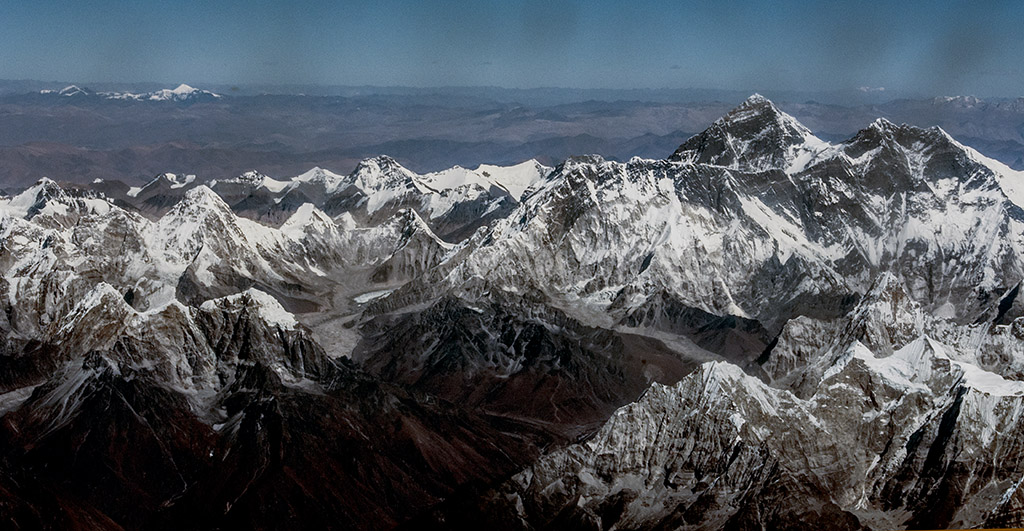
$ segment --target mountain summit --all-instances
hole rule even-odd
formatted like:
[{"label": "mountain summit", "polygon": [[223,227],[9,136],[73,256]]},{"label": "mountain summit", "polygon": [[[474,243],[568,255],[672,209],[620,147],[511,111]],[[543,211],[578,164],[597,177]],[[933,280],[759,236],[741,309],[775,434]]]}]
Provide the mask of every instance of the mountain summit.
[{"label": "mountain summit", "polygon": [[804,126],[791,116],[781,111],[769,100],[759,94],[754,94],[737,107],[713,123],[708,129],[688,140],[673,153],[669,160],[688,163],[709,164],[755,172],[773,169],[787,169],[802,153],[822,148],[826,143],[816,137]]}]

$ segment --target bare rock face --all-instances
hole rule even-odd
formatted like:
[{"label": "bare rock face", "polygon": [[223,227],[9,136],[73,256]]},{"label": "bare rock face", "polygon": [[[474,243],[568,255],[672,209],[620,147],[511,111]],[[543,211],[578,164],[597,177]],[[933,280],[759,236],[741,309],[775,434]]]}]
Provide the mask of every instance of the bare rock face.
[{"label": "bare rock face", "polygon": [[858,342],[847,364],[825,377],[807,400],[771,387],[728,364],[708,363],[672,387],[655,385],[637,402],[619,410],[591,440],[549,454],[486,496],[485,513],[518,520],[525,529],[570,523],[605,528],[761,528],[792,525],[837,528],[930,528],[963,527],[989,519],[1012,518],[1019,457],[1019,409],[1024,398],[1024,385],[953,363],[931,339],[921,337],[888,358],[877,358]]},{"label": "bare rock face", "polygon": [[416,312],[380,315],[361,325],[364,339],[352,355],[367,371],[386,380],[460,404],[506,416],[528,419],[569,440],[590,431],[619,405],[633,401],[652,381],[675,382],[700,362],[696,359],[687,359],[656,340],[584,325],[551,307],[515,304],[514,300],[498,300],[485,307],[471,306],[456,298],[443,298],[431,307]]},{"label": "bare rock face", "polygon": [[[672,387],[654,383],[638,401],[618,410],[591,439],[548,454],[504,484],[472,499],[455,501],[421,523],[443,521],[459,527],[478,517],[512,521],[511,527],[527,529],[564,526],[636,529],[814,527],[862,529],[967,527],[984,522],[1015,522],[1019,514],[1015,501],[1019,487],[1021,408],[1024,403],[1024,382],[1012,378],[1017,372],[1012,366],[981,368],[975,356],[978,343],[998,343],[1011,326],[955,325],[928,318],[893,278],[884,278],[843,322],[795,319],[748,372],[726,362],[706,363]],[[973,335],[973,344],[944,343],[931,335],[956,339]]]},{"label": "bare rock face", "polygon": [[[328,525],[343,519],[361,527],[387,527],[451,492],[452,486],[506,472],[533,454],[529,438],[546,439],[526,426],[516,430],[518,439],[508,439],[481,417],[377,381],[343,360],[330,359],[295,319],[267,294],[252,290],[235,296],[208,301],[197,311],[174,305],[123,333],[105,348],[69,360],[53,375],[22,392],[16,410],[5,415],[2,433],[5,464],[16,464],[15,486],[31,494],[34,488],[56,493],[31,502],[61,506],[67,519],[93,517],[99,522],[135,527],[286,525],[296,511],[313,511],[303,521]],[[27,515],[22,525],[43,523],[37,516]],[[306,490],[309,484],[322,485],[313,495]],[[18,477],[32,478],[26,487]]]},{"label": "bare rock face", "polygon": [[570,158],[551,170],[535,162],[418,174],[387,157],[368,159],[348,176],[315,169],[283,180],[256,172],[205,182],[189,175],[162,174],[143,187],[63,187],[47,179],[0,203],[0,514],[10,526],[114,529],[277,527],[572,529],[890,529],[1021,525],[1024,501],[1020,471],[1024,390],[1024,307],[1018,294],[1024,273],[1024,176],[980,155],[942,132],[877,121],[843,143],[827,143],[756,94],[664,160],[607,161],[596,155]]}]

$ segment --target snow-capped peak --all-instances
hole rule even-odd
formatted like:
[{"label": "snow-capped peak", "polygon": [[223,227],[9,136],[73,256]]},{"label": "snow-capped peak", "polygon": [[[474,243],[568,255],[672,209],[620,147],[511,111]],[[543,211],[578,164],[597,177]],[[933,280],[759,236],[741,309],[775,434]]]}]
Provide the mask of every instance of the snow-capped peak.
[{"label": "snow-capped peak", "polygon": [[70,85],[58,91],[58,95],[67,97],[79,95],[87,95],[92,94],[87,90],[79,87],[75,85]]},{"label": "snow-capped peak", "polygon": [[762,127],[776,127],[784,129],[794,129],[802,133],[811,133],[808,129],[791,116],[781,110],[767,98],[755,93],[738,106],[717,121],[718,124],[734,126],[750,124]]},{"label": "snow-capped peak", "polygon": [[772,102],[765,97],[758,93],[752,93],[744,102],[745,106],[746,105],[772,104]]},{"label": "snow-capped peak", "polygon": [[194,101],[202,99],[216,99],[222,97],[212,92],[195,88],[185,84],[181,84],[173,89],[163,89],[151,92],[142,93],[120,92],[104,92],[99,94],[107,99],[114,100],[139,101],[166,101],[183,102]]},{"label": "snow-capped peak", "polygon": [[552,168],[543,165],[534,159],[530,159],[521,163],[509,166],[501,166],[482,164],[478,166],[475,172],[508,191],[517,201],[522,199],[527,190],[552,172]]},{"label": "snow-capped peak", "polygon": [[0,210],[14,217],[24,218],[51,199],[60,197],[64,195],[63,189],[55,182],[47,177],[43,177],[32,186],[13,197],[0,199]]},{"label": "snow-capped peak", "polygon": [[169,92],[179,95],[183,95],[198,92],[198,90],[186,84],[182,83],[179,86]]},{"label": "snow-capped peak", "polygon": [[328,215],[311,203],[304,203],[290,216],[280,228],[280,231],[287,236],[297,240],[301,239],[311,231],[320,234],[325,234],[335,228],[335,223]]},{"label": "snow-capped peak", "polygon": [[370,202],[367,206],[369,211],[375,211],[377,206],[387,201],[388,197],[379,192],[400,193],[406,191],[417,190],[424,194],[430,190],[422,185],[418,175],[402,166],[396,161],[390,157],[382,155],[374,158],[362,160],[347,180],[370,197]]},{"label": "snow-capped peak", "polygon": [[366,181],[368,185],[374,177],[382,177],[390,179],[412,179],[416,174],[404,167],[390,156],[384,155],[362,160],[357,166],[353,173],[356,178],[366,178],[371,180]]},{"label": "snow-capped peak", "polygon": [[[73,330],[91,314],[106,314],[112,316],[121,316],[133,314],[134,310],[125,302],[123,295],[107,282],[101,281],[75,303],[73,310],[66,316],[61,324],[61,332],[68,332]],[[95,322],[89,324],[95,326]]]},{"label": "snow-capped peak", "polygon": [[186,84],[181,84],[174,89],[165,89],[142,95],[142,96],[151,101],[186,101],[205,96],[219,99],[220,95],[207,91],[194,88]]},{"label": "snow-capped peak", "polygon": [[545,167],[535,160],[531,159],[511,166],[502,166],[482,164],[475,169],[468,169],[458,165],[439,171],[416,176],[416,182],[432,191],[439,192],[469,186],[477,186],[485,190],[496,187],[507,192],[518,201],[522,196],[526,189],[536,183],[550,172],[551,168]]},{"label": "snow-capped peak", "polygon": [[207,186],[219,190],[223,190],[218,186],[230,184],[240,185],[253,188],[263,188],[272,193],[280,193],[293,183],[292,181],[280,181],[272,178],[264,174],[257,170],[251,170],[242,173],[235,177],[226,179],[216,179],[207,182]]},{"label": "snow-capped peak", "polygon": [[428,185],[431,189],[438,190],[452,189],[462,186],[474,184],[485,187],[491,185],[480,174],[457,165],[450,168],[438,172],[428,173],[421,176],[421,181]]},{"label": "snow-capped peak", "polygon": [[323,185],[327,193],[332,193],[338,189],[341,184],[345,179],[345,176],[340,175],[325,169],[318,167],[314,167],[308,171],[292,178],[291,181],[294,182],[319,183]]},{"label": "snow-capped peak", "polygon": [[676,162],[709,164],[750,171],[763,171],[771,169],[782,169],[792,173],[794,165],[803,166],[807,161],[802,161],[827,148],[829,144],[814,136],[811,131],[794,118],[778,109],[771,101],[758,94],[754,94],[738,106],[716,121],[705,131],[689,139],[669,158]]},{"label": "snow-capped peak", "polygon": [[891,132],[899,127],[899,126],[887,119],[883,117],[879,117],[872,122],[869,127],[878,131],[885,133]]},{"label": "snow-capped peak", "polygon": [[[161,267],[171,278],[179,275],[205,249],[209,250],[209,246],[217,246],[226,249],[220,256],[211,255],[198,269],[205,272],[212,264],[252,251],[246,239],[273,231],[254,222],[247,222],[237,217],[219,195],[205,185],[200,185],[187,191],[182,199],[155,223],[147,227],[145,236],[147,245],[164,263]],[[246,230],[241,229],[240,224],[245,224]]]},{"label": "snow-capped peak", "polygon": [[404,238],[409,239],[417,235],[421,235],[434,242],[442,248],[447,250],[453,247],[453,245],[444,241],[434,233],[424,219],[414,210],[410,208],[399,211],[386,223],[397,229],[397,233],[402,234]]},{"label": "snow-capped peak", "polygon": [[[364,207],[367,214],[371,215],[388,205],[397,208],[413,207],[424,217],[434,220],[456,210],[456,206],[474,203],[483,205],[483,216],[511,208],[517,203],[527,188],[531,187],[549,173],[550,169],[532,160],[508,167],[481,165],[474,171],[457,165],[441,171],[420,175],[404,167],[390,156],[379,156],[361,161],[353,172],[337,186],[338,198],[359,197],[359,206]],[[351,194],[358,190],[356,197]]]},{"label": "snow-capped peak", "polygon": [[185,209],[197,209],[224,210],[230,212],[230,208],[223,200],[220,196],[206,185],[200,185],[187,191],[182,199],[172,210],[172,212],[179,211]]}]

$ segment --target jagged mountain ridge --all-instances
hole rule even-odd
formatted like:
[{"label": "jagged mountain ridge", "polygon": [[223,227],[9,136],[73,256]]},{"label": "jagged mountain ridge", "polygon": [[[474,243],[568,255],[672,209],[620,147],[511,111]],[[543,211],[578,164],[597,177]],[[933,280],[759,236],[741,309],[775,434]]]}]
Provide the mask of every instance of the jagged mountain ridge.
[{"label": "jagged mountain ridge", "polygon": [[304,204],[311,203],[335,217],[348,213],[361,225],[376,225],[403,209],[414,209],[446,240],[455,241],[465,238],[476,229],[508,213],[520,200],[523,194],[552,170],[533,160],[506,167],[482,165],[473,171],[456,166],[444,171],[420,175],[407,169],[390,157],[380,156],[362,161],[351,174],[344,176],[318,167],[285,180],[278,180],[254,170],[226,179],[215,179],[202,183],[193,175],[160,174],[142,187],[128,187],[119,181],[96,181],[89,187],[103,192],[123,205],[136,208],[149,218],[156,218],[167,212],[189,189],[204,184],[216,192],[239,215],[267,224],[278,225]]},{"label": "jagged mountain ridge", "polygon": [[[185,176],[163,176],[114,200],[95,190],[64,189],[49,180],[0,203],[5,339],[3,361],[3,487],[21,507],[57,505],[65,518],[135,527],[152,524],[156,515],[240,525],[300,512],[314,525],[322,515],[357,519],[362,527],[390,527],[416,514],[458,521],[441,501],[523,528],[582,524],[633,528],[840,524],[878,528],[1016,521],[1018,404],[1024,355],[1017,291],[1021,276],[1021,214],[1014,173],[965,148],[939,129],[923,130],[877,121],[843,144],[824,143],[765,99],[756,95],[662,161],[609,162],[596,157],[571,158],[529,186],[530,176],[503,185],[489,169],[417,176],[386,157],[369,159],[348,177],[315,170],[286,182],[255,173],[204,184]],[[164,464],[135,463],[120,478],[188,463],[180,491],[143,488],[102,474],[96,484],[145,501],[133,512],[79,491],[80,465],[62,461],[38,480],[24,479],[87,432],[92,414],[123,403],[175,428],[138,443],[172,448]],[[326,487],[315,497],[280,474],[291,466],[324,487],[333,481],[302,455],[312,449],[337,477],[359,477],[367,493]],[[324,441],[324,432],[339,429],[353,440],[396,438],[342,466],[347,447]],[[454,489],[474,480],[488,486],[523,467],[523,473],[482,496]],[[105,434],[137,433],[137,419],[121,414],[104,427]],[[259,489],[231,500],[249,479],[246,461],[259,462]],[[937,495],[955,510],[933,513],[923,504]],[[83,453],[110,462],[103,444],[91,444]],[[392,432],[369,427],[378,415],[390,415]],[[159,198],[148,211],[125,198]],[[277,218],[261,217],[261,209],[283,203]],[[222,489],[227,498],[203,499],[208,489]],[[231,463],[213,472],[212,457]],[[37,494],[59,484],[60,496]],[[687,445],[701,433],[699,453]],[[531,462],[548,443],[549,455]]]},{"label": "jagged mountain ridge", "polygon": [[[683,304],[714,314],[759,319],[772,329],[789,317],[813,310],[841,314],[867,290],[878,273],[891,270],[906,280],[912,296],[933,310],[966,322],[977,318],[985,308],[1012,288],[1022,276],[1021,210],[1012,180],[1021,177],[956,142],[939,129],[921,130],[879,120],[845,143],[832,145],[802,136],[795,148],[782,146],[765,160],[776,166],[752,172],[733,147],[713,143],[690,149],[687,144],[668,161],[635,160],[621,164],[591,157],[566,160],[517,210],[471,241],[472,251],[441,266],[439,274],[423,280],[434,285],[442,277],[450,286],[485,279],[479,290],[518,288],[526,278],[568,305],[585,305],[619,318],[643,306],[646,297],[664,291]],[[756,96],[700,136],[788,138],[795,122],[762,98]],[[765,131],[729,133],[727,126],[747,127],[752,108],[770,114]],[[728,166],[681,161],[708,156],[708,149],[728,150]],[[930,269],[956,259],[956,272]],[[734,113],[745,119],[732,122]]]},{"label": "jagged mountain ridge", "polygon": [[[1023,321],[1007,326],[972,325],[966,329],[945,323],[932,323],[891,274],[883,278],[846,324],[819,323],[815,330],[830,346],[800,362],[807,370],[800,381],[767,384],[730,363],[708,362],[674,386],[653,385],[639,401],[621,408],[591,440],[549,454],[505,484],[484,495],[483,502],[466,513],[444,515],[455,522],[492,519],[504,528],[576,527],[671,528],[693,529],[726,527],[933,528],[1019,525],[1020,414],[1024,392],[1019,370],[978,359],[977,341],[995,343]],[[780,342],[756,363],[767,367],[791,352]],[[1006,356],[1019,365],[1022,356],[1018,350]],[[912,318],[894,321],[887,310]],[[814,327],[813,319],[805,319],[800,328]],[[1012,380],[998,375],[999,370],[1014,375]],[[791,342],[798,332],[783,333]]]}]

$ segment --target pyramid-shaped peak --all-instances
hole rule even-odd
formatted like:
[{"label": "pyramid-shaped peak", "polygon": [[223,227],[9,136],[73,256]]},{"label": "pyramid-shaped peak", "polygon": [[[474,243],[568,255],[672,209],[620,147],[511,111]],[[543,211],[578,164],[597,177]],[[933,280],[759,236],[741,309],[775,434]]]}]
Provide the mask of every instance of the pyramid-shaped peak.
[{"label": "pyramid-shaped peak", "polygon": [[792,128],[802,132],[808,130],[794,118],[780,110],[772,101],[759,94],[755,93],[734,108],[715,123],[719,125],[726,125],[745,124],[751,122],[757,122],[764,126],[775,126],[781,128]]},{"label": "pyramid-shaped peak", "polygon": [[39,200],[43,200],[61,197],[65,195],[64,189],[55,181],[47,177],[42,177],[34,186],[29,189],[34,190]]},{"label": "pyramid-shaped peak", "polygon": [[30,218],[46,205],[48,201],[65,197],[65,192],[56,182],[44,176],[32,186],[12,197],[0,202],[0,211],[5,211],[17,217]]},{"label": "pyramid-shaped peak", "polygon": [[905,125],[898,125],[891,121],[883,117],[878,117],[868,127],[862,130],[855,136],[855,140],[868,140],[875,143],[888,143],[893,141],[896,135],[909,127]]},{"label": "pyramid-shaped peak", "polygon": [[905,300],[913,302],[908,289],[903,280],[891,271],[886,271],[879,275],[873,282],[864,298],[860,304],[863,305],[872,304],[878,301],[885,300]]},{"label": "pyramid-shaped peak", "polygon": [[888,131],[900,128],[900,126],[883,117],[878,117],[872,123],[870,127],[884,131]]},{"label": "pyramid-shaped peak", "polygon": [[393,171],[399,169],[407,171],[397,160],[387,155],[378,155],[378,156],[362,160],[357,167],[357,172],[359,168],[378,168],[385,171]]},{"label": "pyramid-shaped peak", "polygon": [[669,160],[688,163],[717,165],[747,171],[760,171],[789,168],[799,152],[816,150],[826,145],[793,117],[781,111],[769,100],[759,94],[753,94],[701,133],[691,138],[679,147]]},{"label": "pyramid-shaped peak", "polygon": [[342,179],[343,176],[315,165],[314,167],[299,175],[291,179],[297,181],[328,180],[333,180]]},{"label": "pyramid-shaped peak", "polygon": [[384,225],[390,226],[400,235],[402,239],[407,241],[416,238],[424,238],[433,241],[447,249],[452,247],[452,244],[447,243],[438,236],[434,232],[426,222],[414,209],[408,208],[403,208],[394,214]]},{"label": "pyramid-shaped peak", "polygon": [[775,106],[769,99],[758,93],[754,93],[745,100],[742,105],[748,106],[763,105],[767,104],[768,105]]},{"label": "pyramid-shaped peak", "polygon": [[89,95],[92,92],[76,85],[70,85],[65,87],[58,92],[59,95],[64,96]]},{"label": "pyramid-shaped peak", "polygon": [[198,207],[214,209],[230,209],[220,196],[205,184],[189,189],[185,194],[182,200],[178,203],[177,207]]},{"label": "pyramid-shaped peak", "polygon": [[412,185],[418,176],[400,164],[394,159],[384,154],[373,158],[365,159],[359,163],[349,178],[358,186],[365,191]]},{"label": "pyramid-shaped peak", "polygon": [[39,179],[33,186],[36,187],[42,187],[46,188],[59,187],[59,185],[52,179],[48,177],[44,176]]},{"label": "pyramid-shaped peak", "polygon": [[15,197],[22,197],[27,200],[43,202],[50,199],[61,197],[65,195],[63,188],[55,181],[47,177],[41,177],[36,183],[19,194]]},{"label": "pyramid-shaped peak", "polygon": [[303,203],[281,226],[279,231],[295,239],[300,240],[305,236],[308,231],[312,231],[322,234],[332,230],[335,226],[334,221],[325,213],[311,203]]},{"label": "pyramid-shaped peak", "polygon": [[356,175],[363,163],[360,164],[349,178],[317,166],[310,169],[305,172],[290,179],[291,183],[317,183],[324,186],[327,193],[332,193],[338,189],[343,183],[352,181],[356,179]]}]

